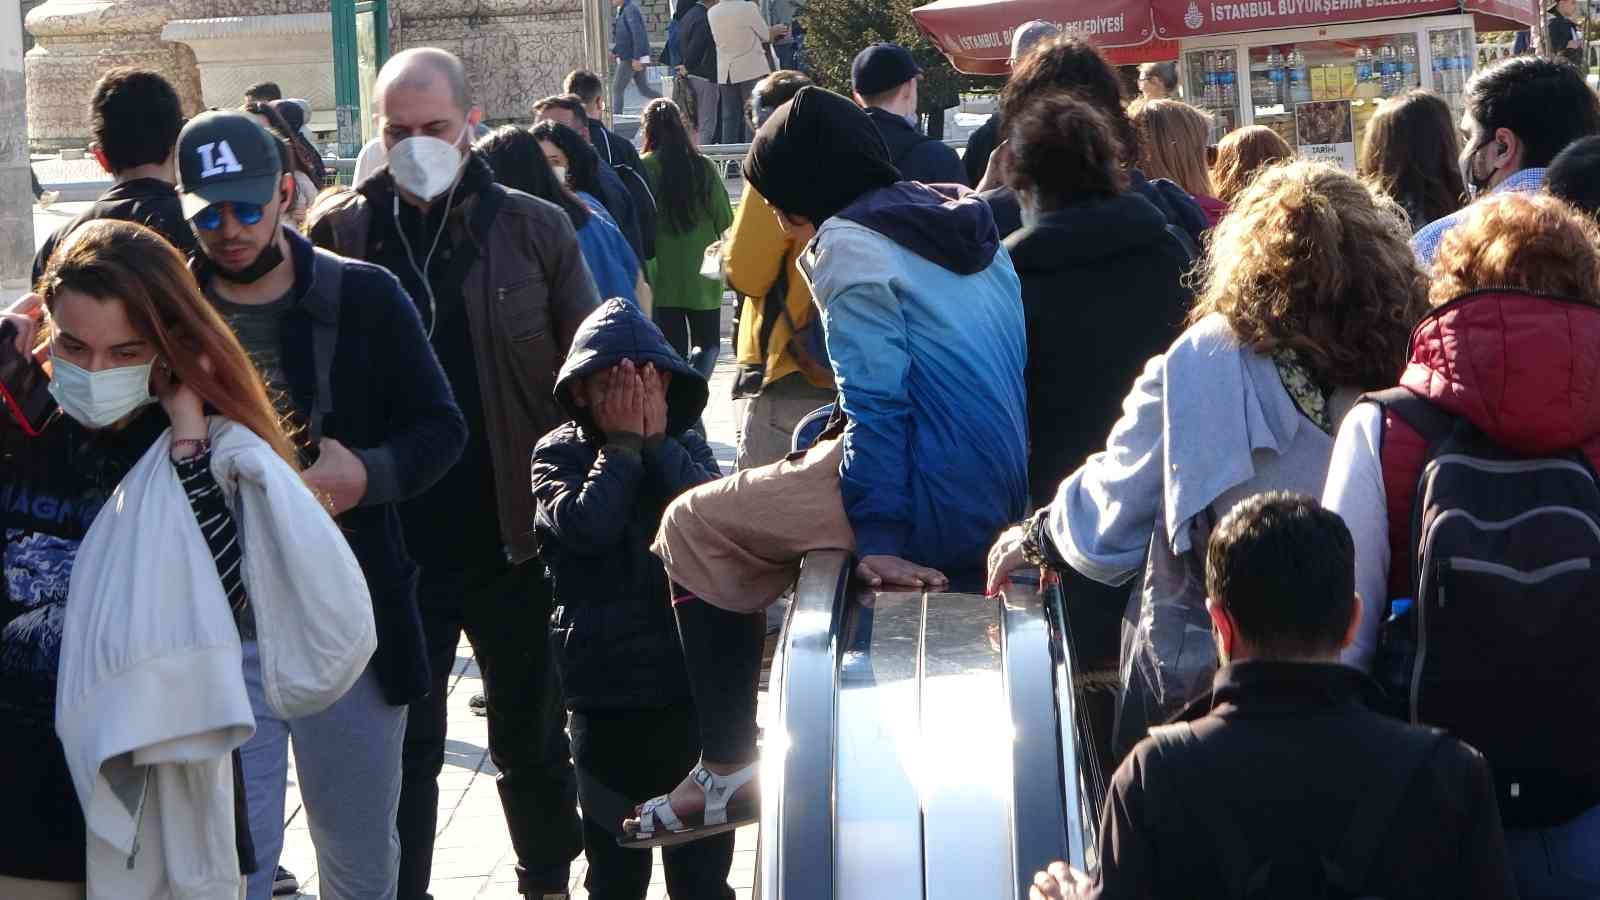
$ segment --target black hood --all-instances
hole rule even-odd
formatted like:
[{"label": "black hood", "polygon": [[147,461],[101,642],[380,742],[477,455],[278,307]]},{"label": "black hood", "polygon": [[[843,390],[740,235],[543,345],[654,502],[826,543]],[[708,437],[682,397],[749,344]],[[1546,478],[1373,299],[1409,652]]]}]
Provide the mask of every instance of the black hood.
[{"label": "black hood", "polygon": [[1070,268],[1146,246],[1171,240],[1166,219],[1155,205],[1138,194],[1126,193],[1114,198],[1102,199],[1045,213],[1033,225],[1024,227],[1007,238],[1005,243],[1019,271],[1041,272]]},{"label": "black hood", "polygon": [[574,380],[611,367],[625,359],[632,360],[637,367],[653,362],[659,370],[673,374],[667,396],[668,414],[666,431],[670,434],[679,434],[691,427],[702,414],[709,397],[709,389],[705,378],[687,364],[671,347],[658,327],[632,303],[615,297],[603,303],[589,314],[579,326],[564,364],[560,370],[554,390],[556,398],[571,418],[588,431],[597,431],[587,408],[578,407],[572,397],[571,386]]},{"label": "black hood", "polygon": [[905,249],[958,275],[973,275],[988,268],[1001,243],[993,216],[988,204],[970,192],[959,192],[952,186],[935,187],[915,182],[900,182],[865,193],[839,212],[838,216],[880,233]]}]

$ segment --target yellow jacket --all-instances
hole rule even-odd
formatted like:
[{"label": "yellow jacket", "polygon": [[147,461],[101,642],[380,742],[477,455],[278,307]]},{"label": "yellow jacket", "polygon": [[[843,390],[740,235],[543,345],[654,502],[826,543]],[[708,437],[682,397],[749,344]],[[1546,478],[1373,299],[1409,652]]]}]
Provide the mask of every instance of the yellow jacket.
[{"label": "yellow jacket", "polygon": [[[763,319],[763,305],[767,292],[776,282],[781,266],[787,266],[787,311],[795,327],[804,327],[816,313],[810,292],[795,263],[803,247],[795,245],[786,237],[774,214],[760,194],[747,181],[727,239],[723,245],[726,279],[731,288],[743,298],[736,345],[737,361],[740,365],[765,364],[763,387],[802,369],[789,349],[791,330],[787,321],[775,323],[770,335],[766,361],[760,358],[759,338]],[[831,374],[803,373],[814,386],[825,389],[834,387]]]}]

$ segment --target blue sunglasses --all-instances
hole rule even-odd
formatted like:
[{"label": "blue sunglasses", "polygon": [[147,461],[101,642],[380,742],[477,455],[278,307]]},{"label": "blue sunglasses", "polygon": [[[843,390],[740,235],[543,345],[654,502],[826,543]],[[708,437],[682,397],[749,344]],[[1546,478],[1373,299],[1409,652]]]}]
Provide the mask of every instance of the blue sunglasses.
[{"label": "blue sunglasses", "polygon": [[192,221],[195,226],[203,230],[212,231],[221,227],[223,208],[230,205],[234,216],[242,226],[252,226],[258,224],[264,217],[264,206],[259,204],[236,202],[214,204],[207,207],[194,216]]}]

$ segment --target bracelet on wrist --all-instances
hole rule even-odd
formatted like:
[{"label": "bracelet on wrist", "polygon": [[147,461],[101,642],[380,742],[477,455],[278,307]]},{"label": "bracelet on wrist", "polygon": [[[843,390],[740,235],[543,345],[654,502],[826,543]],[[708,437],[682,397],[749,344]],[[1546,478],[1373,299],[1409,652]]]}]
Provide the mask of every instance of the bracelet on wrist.
[{"label": "bracelet on wrist", "polygon": [[173,462],[188,460],[202,455],[209,451],[211,446],[209,439],[176,439],[172,441],[170,455]]},{"label": "bracelet on wrist", "polygon": [[1053,568],[1049,558],[1044,550],[1042,529],[1047,508],[1042,508],[1022,524],[1023,534],[1020,549],[1026,562],[1030,565],[1045,569]]}]

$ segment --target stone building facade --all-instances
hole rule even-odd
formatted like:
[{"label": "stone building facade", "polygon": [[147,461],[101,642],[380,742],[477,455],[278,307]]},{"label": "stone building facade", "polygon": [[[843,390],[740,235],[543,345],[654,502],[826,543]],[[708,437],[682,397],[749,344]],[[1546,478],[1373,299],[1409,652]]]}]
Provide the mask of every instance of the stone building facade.
[{"label": "stone building facade", "polygon": [[[88,138],[87,101],[95,81],[109,68],[128,64],[161,71],[179,92],[190,114],[210,105],[236,105],[245,84],[276,79],[287,94],[312,100],[314,123],[331,121],[333,100],[331,30],[318,24],[327,19],[328,0],[44,0],[26,15],[26,27],[36,42],[26,56],[29,141],[37,150],[86,145]],[[487,120],[525,120],[530,101],[557,91],[569,70],[586,65],[585,4],[610,0],[390,0],[392,49],[437,45],[462,57]]]}]

